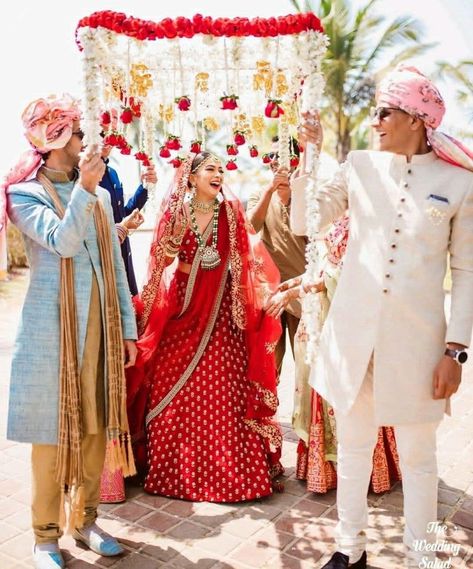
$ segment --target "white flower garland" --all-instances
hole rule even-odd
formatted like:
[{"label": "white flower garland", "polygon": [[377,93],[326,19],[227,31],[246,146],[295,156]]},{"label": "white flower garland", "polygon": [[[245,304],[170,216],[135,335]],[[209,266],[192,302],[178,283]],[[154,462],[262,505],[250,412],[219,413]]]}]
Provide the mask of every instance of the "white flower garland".
[{"label": "white flower garland", "polygon": [[[298,47],[301,52],[301,70],[304,80],[301,111],[316,110],[324,89],[324,80],[320,70],[321,61],[326,49],[327,41],[325,36],[317,32],[308,31],[305,39],[300,38]],[[319,156],[315,151],[310,158],[310,180],[306,190],[306,222],[308,242],[306,249],[306,269],[303,284],[307,285],[314,282],[314,278],[318,278],[320,267],[319,253],[317,243],[320,219],[316,200],[317,192],[317,176],[319,164]],[[302,295],[302,316],[308,338],[307,343],[306,360],[309,365],[314,362],[318,346],[320,330],[320,304],[317,293],[309,292]],[[308,152],[314,150],[309,148]]]},{"label": "white flower garland", "polygon": [[287,120],[284,120],[284,116],[279,120],[278,131],[278,142],[279,164],[283,167],[289,169],[290,162],[289,149],[290,142],[289,127]]},{"label": "white flower garland", "polygon": [[108,51],[104,42],[106,31],[99,28],[81,28],[79,31],[79,40],[83,48],[82,54],[83,72],[83,95],[81,101],[82,109],[81,128],[84,133],[84,145],[88,147],[95,146],[101,149],[102,145],[100,118],[101,108],[101,98],[100,63],[108,61]]},{"label": "white flower garland", "polygon": [[[149,105],[145,104],[143,111],[143,149],[150,160],[154,160],[154,143],[155,139],[154,134],[154,121],[152,112]],[[144,185],[153,201],[155,200],[155,188],[156,184],[145,181]]]}]

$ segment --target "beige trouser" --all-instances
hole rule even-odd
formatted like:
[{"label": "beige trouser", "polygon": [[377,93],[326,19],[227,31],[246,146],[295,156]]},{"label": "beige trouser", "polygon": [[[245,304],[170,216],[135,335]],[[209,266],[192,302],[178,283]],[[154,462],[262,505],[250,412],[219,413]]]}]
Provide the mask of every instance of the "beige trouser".
[{"label": "beige trouser", "polygon": [[[88,526],[95,521],[100,497],[100,480],[104,462],[106,442],[105,425],[104,368],[102,324],[99,291],[96,279],[93,277],[85,344],[80,376],[81,394],[81,412],[83,429],[85,434],[82,441],[82,449],[84,465],[85,509],[84,526]],[[55,477],[57,446],[34,444],[32,448],[32,522],[36,543],[46,543],[58,541],[63,532],[59,525],[61,493],[60,486]]]},{"label": "beige trouser", "polygon": [[[32,445],[32,468],[33,472],[32,489],[32,520],[36,543],[45,543],[57,541],[63,533],[59,525],[61,494],[60,487],[55,478],[55,469],[57,446],[53,445]],[[88,526],[94,522],[97,516],[97,507],[99,503],[100,491],[100,478],[104,463],[106,438],[104,429],[100,434],[84,436],[82,447],[84,462],[85,511],[84,526]]]},{"label": "beige trouser", "polygon": [[275,350],[276,367],[278,376],[279,377],[281,372],[283,360],[286,349],[286,330],[287,330],[293,354],[294,354],[294,340],[300,320],[300,319],[285,310],[281,316],[282,333]]}]

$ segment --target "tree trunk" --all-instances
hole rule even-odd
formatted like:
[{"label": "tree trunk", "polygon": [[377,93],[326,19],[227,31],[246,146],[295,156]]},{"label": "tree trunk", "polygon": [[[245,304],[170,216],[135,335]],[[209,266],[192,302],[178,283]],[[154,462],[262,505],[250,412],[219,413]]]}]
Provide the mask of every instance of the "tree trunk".
[{"label": "tree trunk", "polygon": [[345,129],[343,132],[339,132],[337,138],[336,149],[336,153],[337,159],[340,164],[344,162],[347,156],[351,149],[351,138],[349,130]]}]

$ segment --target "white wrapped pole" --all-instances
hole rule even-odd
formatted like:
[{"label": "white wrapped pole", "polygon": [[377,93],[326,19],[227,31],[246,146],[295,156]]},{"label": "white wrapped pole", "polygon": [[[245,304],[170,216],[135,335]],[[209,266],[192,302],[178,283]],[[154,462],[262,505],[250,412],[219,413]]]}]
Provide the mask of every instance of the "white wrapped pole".
[{"label": "white wrapped pole", "polygon": [[106,33],[104,30],[91,28],[81,28],[78,33],[80,42],[82,46],[83,88],[83,93],[81,101],[82,111],[81,124],[81,128],[84,133],[84,144],[86,148],[93,147],[102,148],[102,139],[101,134],[102,128],[100,124],[101,103],[100,94],[102,92],[100,79],[101,75],[101,62],[106,60],[106,48],[101,38],[101,34]]},{"label": "white wrapped pole", "polygon": [[[317,183],[317,176],[319,161],[319,157],[316,146],[308,143],[306,150],[306,172],[309,176],[309,182],[306,189],[306,222],[308,243],[306,249],[306,267],[303,285],[309,285],[318,279],[320,264],[317,242],[319,226],[319,214],[316,201]],[[320,69],[321,57],[326,48],[312,32],[308,32],[306,47],[307,51],[303,60],[302,68],[304,76],[304,83],[302,93],[302,103],[301,108],[302,112],[316,111],[323,92],[324,82]],[[309,292],[302,297],[302,316],[308,337],[307,342],[306,360],[309,365],[315,360],[319,337],[320,304],[316,292]]]}]

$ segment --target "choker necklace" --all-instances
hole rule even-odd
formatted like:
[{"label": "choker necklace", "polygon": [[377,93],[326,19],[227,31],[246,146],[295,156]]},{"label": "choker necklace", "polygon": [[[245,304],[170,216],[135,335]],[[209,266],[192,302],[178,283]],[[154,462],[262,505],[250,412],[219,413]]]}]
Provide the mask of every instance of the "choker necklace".
[{"label": "choker necklace", "polygon": [[201,262],[202,269],[207,270],[211,270],[215,268],[220,264],[221,260],[219,253],[216,247],[217,243],[218,220],[219,210],[219,201],[215,199],[209,211],[213,208],[212,231],[212,242],[210,246],[206,245],[200,232],[196,221],[195,214],[196,205],[199,203],[192,200],[189,203],[189,207],[192,231],[195,233],[199,251],[202,257]]},{"label": "choker necklace", "polygon": [[216,199],[211,201],[212,202],[207,202],[199,201],[192,197],[191,202],[192,206],[194,210],[206,214],[210,213],[214,208],[217,200]]}]

